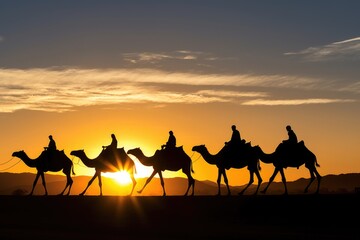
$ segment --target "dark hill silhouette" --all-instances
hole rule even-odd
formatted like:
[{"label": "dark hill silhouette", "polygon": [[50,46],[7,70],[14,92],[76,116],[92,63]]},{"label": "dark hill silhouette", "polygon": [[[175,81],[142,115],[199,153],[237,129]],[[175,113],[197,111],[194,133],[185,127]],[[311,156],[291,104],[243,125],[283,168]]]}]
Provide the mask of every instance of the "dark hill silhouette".
[{"label": "dark hill silhouette", "polygon": [[[354,193],[355,189],[360,187],[360,173],[349,173],[347,174],[333,175],[333,174],[323,176],[320,190],[320,194],[339,194]],[[6,173],[0,173],[0,195],[19,195],[30,192],[35,174],[29,173]],[[131,187],[131,183],[125,186],[119,185],[113,178],[103,177],[104,188],[103,186],[104,195],[127,195]],[[183,195],[187,185],[187,178],[165,178],[168,195]],[[56,195],[63,187],[65,181],[63,175],[47,174],[46,177],[49,195]],[[217,194],[217,183],[208,180],[202,181],[196,180],[196,184],[195,195],[207,195],[211,196]],[[140,195],[149,196],[161,196],[163,192],[159,178],[154,178],[146,190]],[[303,178],[288,183],[288,188],[289,194],[303,194],[303,189],[308,183],[309,179]],[[91,176],[75,176],[73,185],[71,195],[78,195],[87,184]],[[271,188],[269,188],[267,194],[283,194],[283,182],[273,182]],[[97,184],[89,188],[86,195],[98,195],[99,193]],[[43,195],[44,191],[39,183],[35,188],[34,195]],[[248,189],[248,195],[253,194],[256,189],[256,185]],[[238,191],[245,186],[231,186],[232,191]],[[140,185],[145,184],[146,178],[138,178],[137,180]],[[226,192],[226,185],[221,185],[222,189]],[[134,196],[141,196],[134,192]]]}]

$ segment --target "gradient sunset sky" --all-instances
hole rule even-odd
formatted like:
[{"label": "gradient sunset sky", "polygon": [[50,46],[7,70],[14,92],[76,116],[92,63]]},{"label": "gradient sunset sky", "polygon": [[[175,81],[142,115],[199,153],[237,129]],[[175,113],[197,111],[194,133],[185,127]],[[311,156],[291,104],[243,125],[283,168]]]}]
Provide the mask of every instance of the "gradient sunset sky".
[{"label": "gradient sunset sky", "polygon": [[[195,179],[216,181],[217,167],[208,164],[190,149],[195,145],[205,144],[211,153],[216,154],[231,137],[231,125],[235,124],[243,138],[271,154],[280,142],[287,138],[286,125],[291,125],[299,138],[318,157],[320,175],[360,172],[360,24],[359,17],[360,1],[307,0],[303,1],[274,0],[252,1],[195,0],[189,1],[79,1],[33,1],[0,0],[0,163],[8,162],[13,151],[24,150],[32,158],[36,158],[48,143],[48,135],[52,134],[58,146],[77,164],[78,160],[69,155],[72,150],[84,149],[89,157],[95,157],[101,152],[101,146],[111,144],[111,132],[117,136],[119,147],[131,148],[140,146],[149,157],[167,141],[169,129],[175,133],[178,147],[182,145],[194,161]],[[238,170],[232,169],[228,172],[230,185],[246,184],[250,178],[246,168]],[[21,162],[11,167],[19,159],[13,159],[9,163],[0,165],[1,172],[36,172]],[[287,180],[293,180],[310,175],[303,165],[300,169],[286,169]],[[261,176],[267,182],[273,170],[273,166],[262,163]],[[76,175],[93,175],[94,170],[75,164]],[[148,176],[152,169],[143,166],[135,159],[138,169],[138,177]],[[176,173],[166,171],[164,177],[185,176],[181,171]]]}]

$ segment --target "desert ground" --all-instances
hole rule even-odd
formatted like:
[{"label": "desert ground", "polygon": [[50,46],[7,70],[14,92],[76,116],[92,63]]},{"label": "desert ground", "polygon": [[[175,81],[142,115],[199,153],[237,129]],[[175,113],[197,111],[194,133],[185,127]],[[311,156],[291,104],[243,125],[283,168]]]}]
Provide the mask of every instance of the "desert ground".
[{"label": "desert ground", "polygon": [[359,212],[360,194],[315,194],[303,195],[264,195],[230,196],[165,196],[51,196],[0,196],[0,211],[1,215],[0,234],[0,239],[152,239],[321,239],[359,239]]}]

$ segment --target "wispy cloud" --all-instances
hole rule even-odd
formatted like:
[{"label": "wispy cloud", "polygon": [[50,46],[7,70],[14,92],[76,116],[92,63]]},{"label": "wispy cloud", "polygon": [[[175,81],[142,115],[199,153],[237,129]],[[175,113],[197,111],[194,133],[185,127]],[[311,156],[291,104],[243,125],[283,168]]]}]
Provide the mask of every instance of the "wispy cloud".
[{"label": "wispy cloud", "polygon": [[287,99],[281,100],[261,99],[256,99],[247,101],[241,104],[246,105],[251,105],[253,106],[257,105],[272,106],[283,106],[296,105],[317,104],[341,103],[351,102],[355,102],[355,100],[349,99],[319,99],[316,98],[312,99]]},{"label": "wispy cloud", "polygon": [[212,61],[219,59],[219,58],[212,55],[212,54],[201,52],[184,50],[180,50],[178,51],[167,52],[155,53],[151,52],[133,53],[127,53],[123,54],[124,60],[128,62],[136,64],[137,63],[157,63],[164,60],[176,60],[189,61],[193,60]]},{"label": "wispy cloud", "polygon": [[212,90],[202,90],[197,92],[197,94],[204,96],[217,96],[221,97],[238,98],[261,97],[269,96],[267,95],[269,94],[262,92],[242,92],[230,91]]},{"label": "wispy cloud", "polygon": [[344,59],[351,60],[360,60],[360,37],[356,37],[354,38],[345,40],[337,42],[332,43],[324,46],[312,47],[299,51],[295,52],[288,52],[284,55],[296,55],[300,56],[309,61],[319,61]]},{"label": "wispy cloud", "polygon": [[[125,103],[183,103],[187,104],[196,103],[225,102],[232,102],[237,104],[254,105],[291,105],[347,102],[351,100],[331,99],[285,100],[273,100],[271,89],[291,88],[311,90],[326,87],[321,80],[316,79],[277,75],[229,75],[170,72],[148,69],[30,69],[23,70],[19,69],[0,69],[0,112],[12,112],[23,109],[60,112],[72,110],[76,107]],[[261,88],[261,91],[245,90],[243,89]]]}]

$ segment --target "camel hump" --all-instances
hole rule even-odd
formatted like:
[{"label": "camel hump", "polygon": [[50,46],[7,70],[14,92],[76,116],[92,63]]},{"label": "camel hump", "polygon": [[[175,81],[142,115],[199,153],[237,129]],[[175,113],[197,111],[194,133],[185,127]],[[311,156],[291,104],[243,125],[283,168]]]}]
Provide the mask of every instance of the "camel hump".
[{"label": "camel hump", "polygon": [[176,158],[177,156],[181,156],[185,153],[186,154],[183,148],[183,146],[179,146],[179,147],[170,148],[166,148],[161,150],[158,150],[154,153],[158,156],[160,156],[166,158]]},{"label": "camel hump", "polygon": [[179,151],[184,151],[183,148],[183,146],[179,146],[179,147],[174,148]]}]

